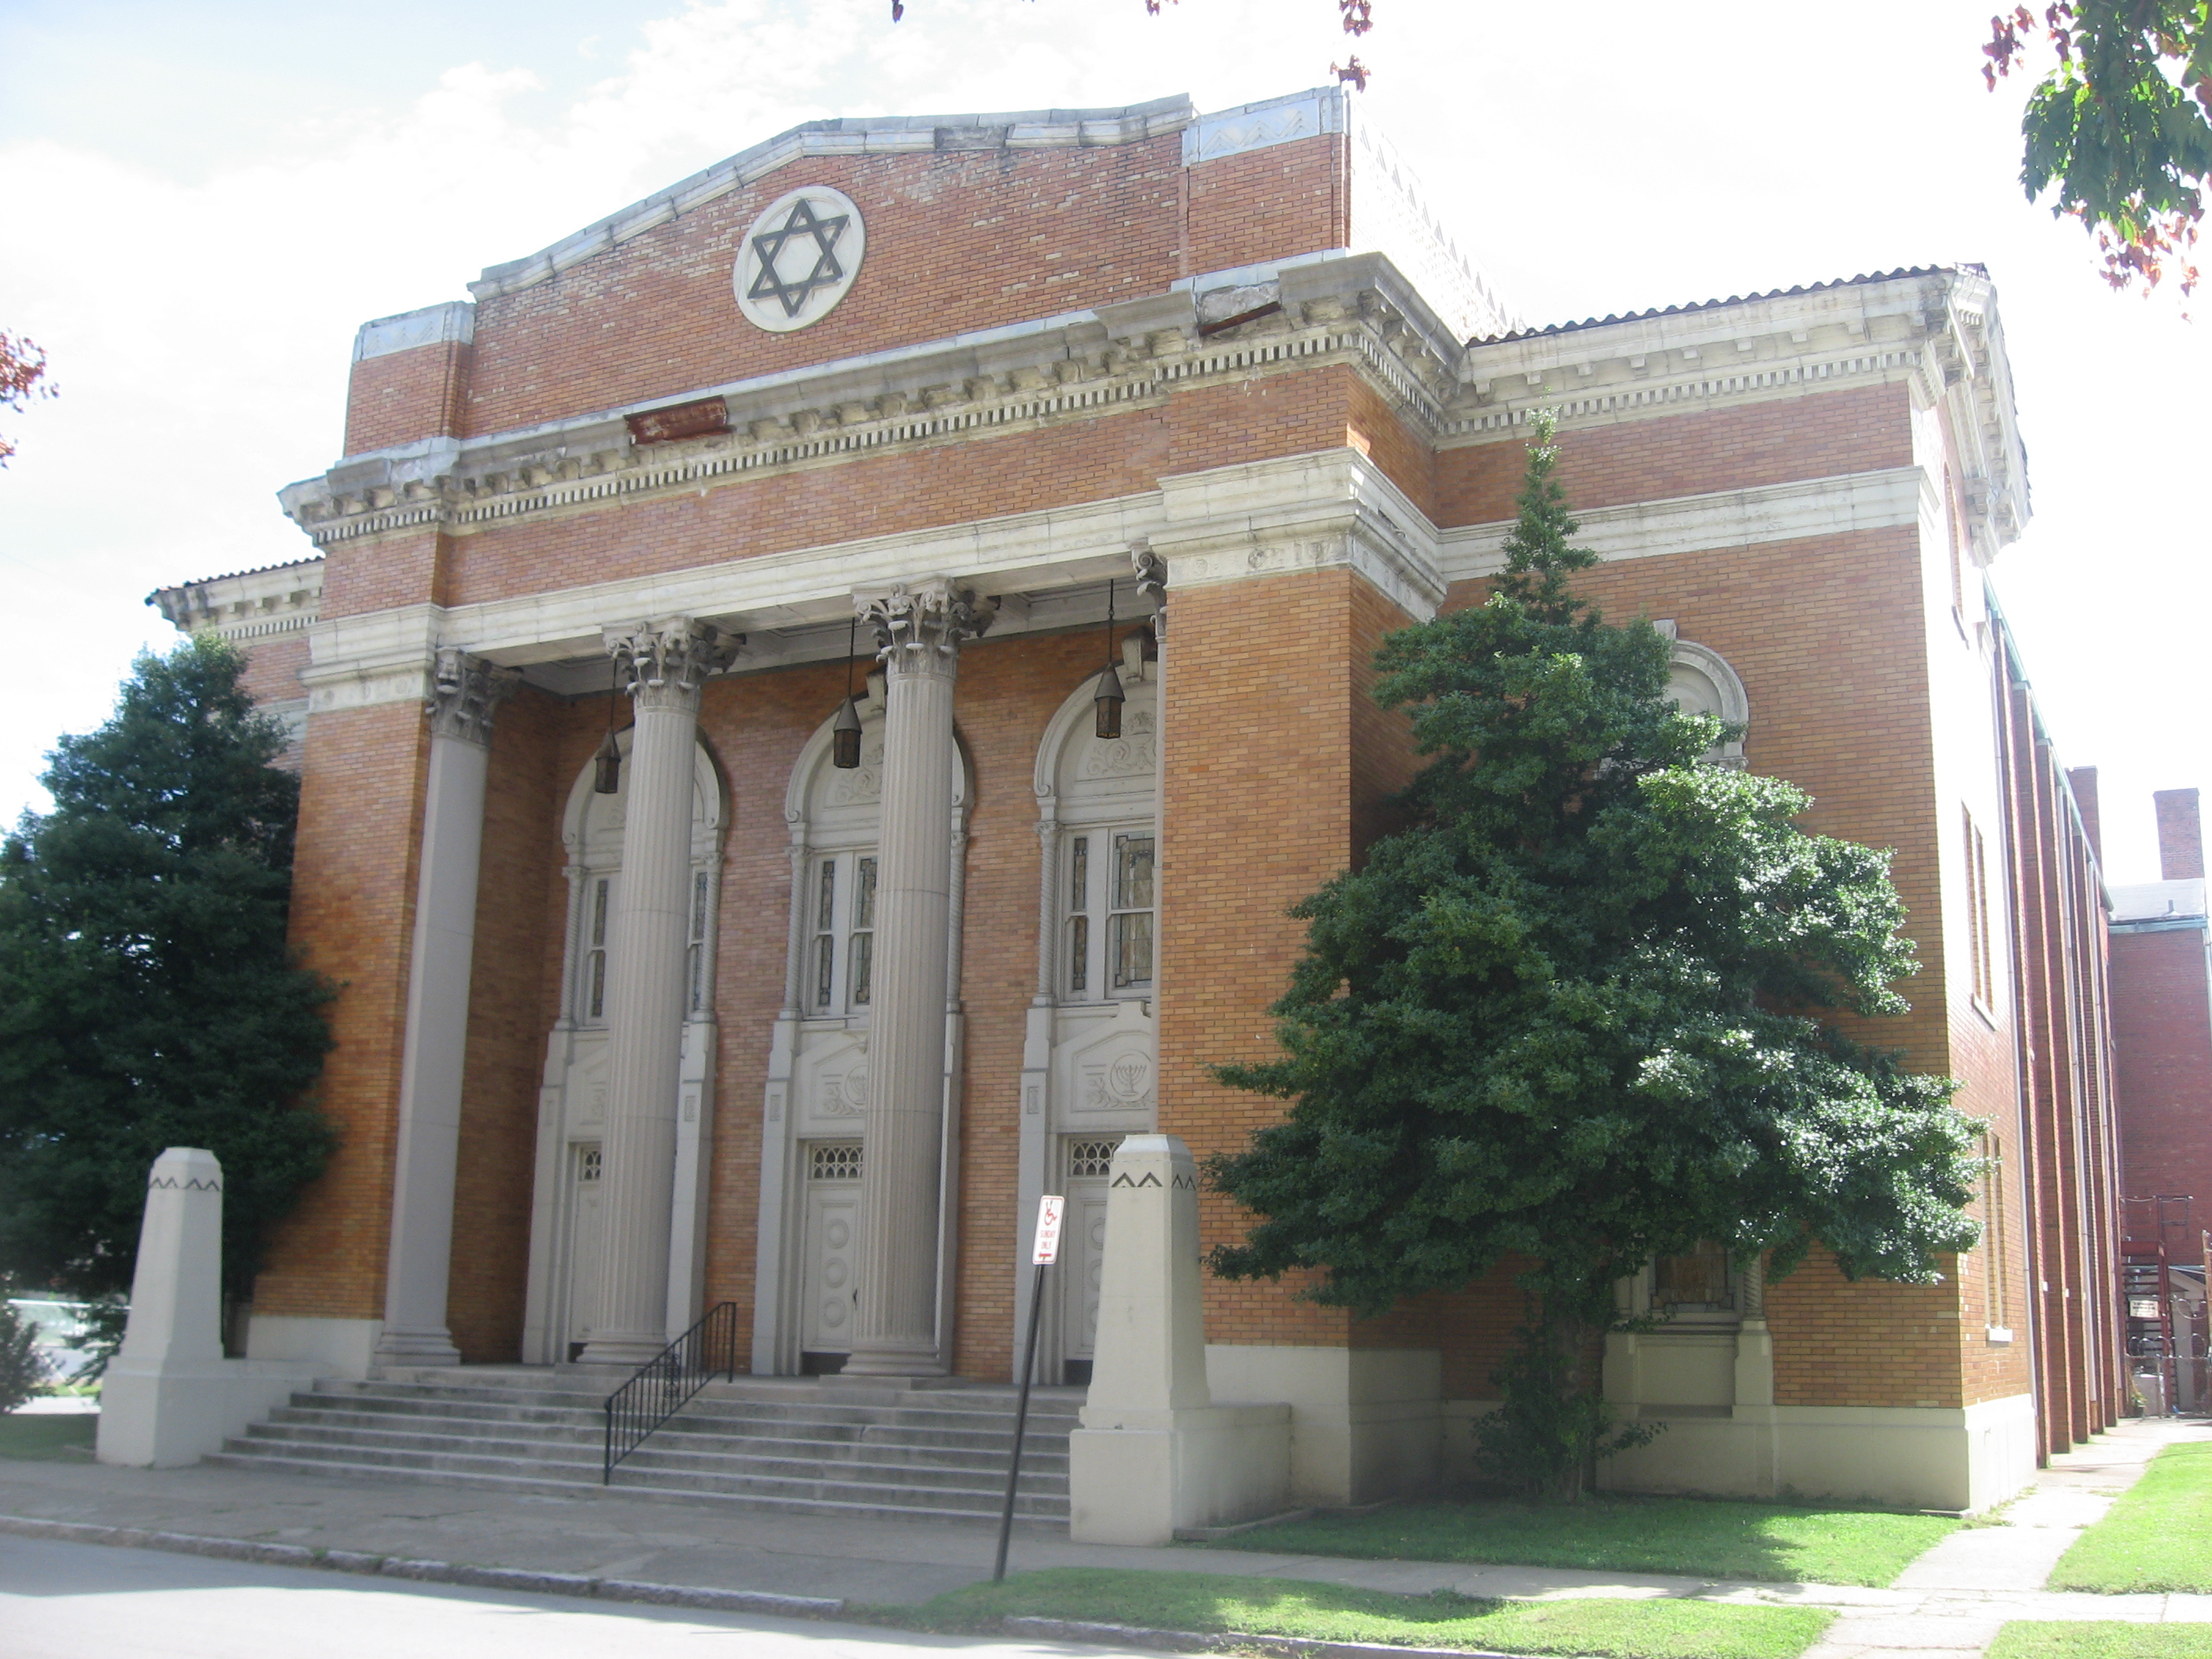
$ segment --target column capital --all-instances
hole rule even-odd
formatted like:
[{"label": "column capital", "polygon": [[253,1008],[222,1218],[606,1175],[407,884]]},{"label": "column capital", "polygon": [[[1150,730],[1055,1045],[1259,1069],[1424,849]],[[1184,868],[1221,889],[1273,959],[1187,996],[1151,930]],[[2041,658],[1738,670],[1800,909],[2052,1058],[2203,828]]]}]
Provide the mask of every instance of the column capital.
[{"label": "column capital", "polygon": [[435,654],[430,693],[425,703],[434,736],[458,738],[488,748],[493,718],[498,705],[514,694],[522,679],[519,670],[499,666],[458,647],[441,647]]},{"label": "column capital", "polygon": [[892,675],[947,672],[955,665],[961,646],[987,631],[995,617],[996,605],[942,577],[854,594],[854,612],[872,629],[877,640],[879,659]]},{"label": "column capital", "polygon": [[744,642],[744,637],[688,617],[672,617],[607,626],[602,630],[606,649],[615,659],[636,706],[696,708],[703,680],[731,666]]}]

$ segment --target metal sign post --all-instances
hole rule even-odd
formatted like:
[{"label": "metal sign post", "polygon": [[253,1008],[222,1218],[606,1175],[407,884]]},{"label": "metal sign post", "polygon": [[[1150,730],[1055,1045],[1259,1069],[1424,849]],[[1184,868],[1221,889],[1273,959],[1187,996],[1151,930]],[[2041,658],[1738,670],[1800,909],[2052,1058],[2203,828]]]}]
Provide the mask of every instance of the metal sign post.
[{"label": "metal sign post", "polygon": [[1057,1261],[1065,1206],[1065,1196],[1047,1194],[1041,1199],[1032,1255],[1035,1271],[1012,1446],[998,1542],[993,1583],[1002,1582],[1005,1577],[1033,1375],[1046,1269]]}]

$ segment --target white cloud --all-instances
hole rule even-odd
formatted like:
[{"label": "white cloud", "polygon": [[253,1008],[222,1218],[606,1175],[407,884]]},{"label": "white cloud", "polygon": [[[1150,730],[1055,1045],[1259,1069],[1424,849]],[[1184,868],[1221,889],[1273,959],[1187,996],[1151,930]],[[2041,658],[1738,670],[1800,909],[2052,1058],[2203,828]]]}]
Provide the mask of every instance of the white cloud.
[{"label": "white cloud", "polygon": [[[912,0],[895,28],[885,0],[733,0],[672,9],[608,76],[555,108],[538,88],[573,64],[574,36],[537,41],[518,3],[514,59],[425,65],[413,88],[364,87],[343,106],[299,94],[259,155],[177,178],[120,137],[103,149],[35,139],[0,147],[0,194],[23,234],[0,241],[0,320],[48,346],[65,397],[15,419],[23,453],[0,480],[0,563],[20,617],[3,672],[19,719],[0,735],[0,811],[12,811],[52,735],[100,720],[134,648],[167,632],[140,599],[158,583],[301,556],[308,547],[276,512],[273,489],[327,465],[338,449],[348,344],[359,321],[455,296],[482,266],[523,255],[732,151],[814,116],[1115,105],[1186,90],[1210,108],[1313,84],[1346,49],[1327,0],[1187,0],[1150,19],[1138,0]],[[1621,0],[1521,13],[1448,0],[1387,0],[1361,53],[1379,72],[1364,112],[1388,125],[1449,219],[1526,312],[1544,319],[1657,305],[1956,256],[1988,259],[2003,294],[2041,520],[2000,569],[2069,757],[2106,763],[2109,822],[2151,787],[2212,780],[2189,652],[2142,649],[2144,613],[2191,617],[2204,609],[2204,538],[2191,499],[2209,436],[2200,397],[2212,352],[2165,307],[2110,299],[2094,282],[2083,239],[2019,201],[2013,90],[1988,98],[1975,75],[1983,0],[1878,0],[1843,28],[1826,10],[1736,0],[1686,15]]]}]

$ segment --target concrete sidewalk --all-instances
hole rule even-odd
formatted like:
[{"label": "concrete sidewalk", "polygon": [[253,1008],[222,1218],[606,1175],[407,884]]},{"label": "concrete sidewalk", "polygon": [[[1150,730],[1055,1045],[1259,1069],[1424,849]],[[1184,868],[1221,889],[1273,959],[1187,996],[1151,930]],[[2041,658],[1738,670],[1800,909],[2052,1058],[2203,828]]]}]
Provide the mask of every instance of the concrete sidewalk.
[{"label": "concrete sidewalk", "polygon": [[[0,1462],[0,1517],[85,1523],[338,1552],[703,1589],[884,1603],[913,1602],[989,1577],[992,1528],[736,1511],[653,1498],[521,1496],[419,1482],[332,1480],[203,1468],[158,1472],[112,1468],[78,1462]],[[1893,1588],[1879,1589],[1429,1562],[1369,1561],[1261,1552],[1077,1545],[1036,1530],[1016,1533],[1013,1570],[1076,1565],[1297,1578],[1417,1594],[1448,1588],[1473,1596],[1678,1597],[1835,1608],[1844,1616],[1808,1659],[1979,1653],[2008,1619],[2212,1621],[2212,1595],[2099,1596],[2045,1593],[2039,1587],[2061,1553],[2168,1441],[2212,1438],[2212,1429],[2151,1421],[2130,1425],[2062,1459],[1993,1526],[1959,1531],[1912,1564]]]}]

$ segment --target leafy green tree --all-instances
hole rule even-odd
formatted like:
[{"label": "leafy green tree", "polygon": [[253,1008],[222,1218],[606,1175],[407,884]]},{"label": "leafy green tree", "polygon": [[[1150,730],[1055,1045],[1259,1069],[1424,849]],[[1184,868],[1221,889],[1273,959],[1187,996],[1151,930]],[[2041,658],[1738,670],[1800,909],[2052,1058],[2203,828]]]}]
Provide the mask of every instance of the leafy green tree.
[{"label": "leafy green tree", "polygon": [[19,1312],[9,1298],[7,1284],[0,1281],[0,1413],[10,1413],[46,1390],[47,1364],[37,1345],[38,1329],[34,1323]]},{"label": "leafy green tree", "polygon": [[330,988],[292,963],[285,941],[298,780],[273,763],[286,744],[280,726],[253,710],[235,649],[202,635],[163,657],[143,654],[105,726],[59,742],[43,779],[55,805],[45,817],[27,813],[0,851],[0,1272],[92,1299],[129,1290],[149,1165],[167,1146],[207,1147],[224,1166],[225,1287],[235,1295],[250,1286],[264,1228],[321,1170],[332,1139],[326,1121],[304,1101],[331,1042],[321,1010]]},{"label": "leafy green tree", "polygon": [[1729,729],[1668,701],[1669,644],[1646,622],[1610,627],[1568,584],[1595,556],[1574,548],[1547,419],[1538,422],[1505,570],[1488,602],[1392,635],[1378,653],[1377,699],[1407,714],[1425,766],[1404,797],[1409,823],[1297,907],[1310,939],[1276,1012],[1282,1057],[1218,1071],[1224,1082],[1291,1102],[1287,1116],[1208,1166],[1212,1182],[1256,1217],[1243,1243],[1216,1249],[1213,1270],[1237,1279],[1316,1269],[1303,1296],[1374,1315],[1419,1291],[1455,1290],[1504,1263],[1515,1272],[1527,1310],[1484,1439],[1493,1472],[1540,1494],[1571,1498],[1593,1461],[1642,1437],[1616,1427],[1594,1382],[1598,1339],[1620,1325],[1614,1285],[1656,1258],[1719,1240],[1740,1263],[1768,1253],[1778,1277],[1824,1244],[1846,1274],[1929,1283],[1937,1255],[1969,1248],[1978,1230],[1960,1211],[1978,1169],[1950,1079],[1916,1075],[1846,1034],[1829,1014],[1878,1018],[1906,1009],[1890,985],[1916,966],[1884,853],[1796,828],[1809,798],[1788,784],[1702,762]]},{"label": "leafy green tree", "polygon": [[2107,283],[2122,290],[2141,282],[2146,293],[2172,270],[2184,295],[2192,292],[2199,274],[2191,263],[2212,173],[2212,0],[2057,0],[2039,15],[2023,5],[1993,18],[1984,74],[1990,86],[2024,64],[2034,36],[2048,37],[2057,61],[2033,88],[2023,118],[2024,156],[2021,182],[2031,201],[2055,188],[2053,212],[2077,217],[2097,239]]}]

